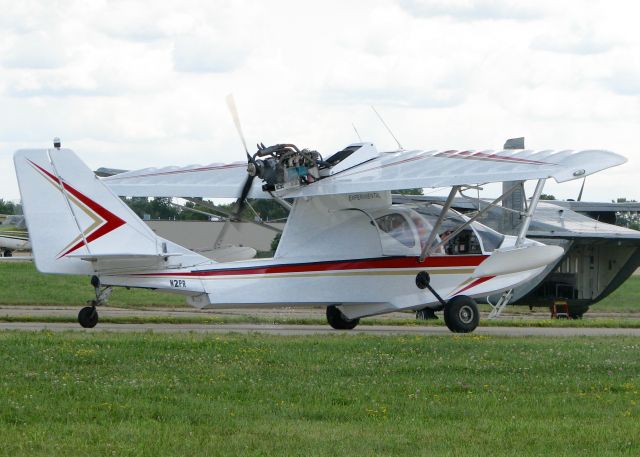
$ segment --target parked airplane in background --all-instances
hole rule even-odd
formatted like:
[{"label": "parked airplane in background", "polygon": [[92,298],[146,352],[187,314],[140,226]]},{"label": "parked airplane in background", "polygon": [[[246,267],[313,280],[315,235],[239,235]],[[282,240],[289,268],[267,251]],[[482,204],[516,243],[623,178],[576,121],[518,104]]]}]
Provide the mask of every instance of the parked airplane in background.
[{"label": "parked airplane in background", "polygon": [[[564,254],[530,281],[517,286],[510,294],[507,301],[503,300],[500,308],[495,308],[490,317],[497,317],[506,305],[551,308],[562,304],[562,311],[574,318],[580,317],[593,305],[606,297],[620,286],[640,265],[640,232],[601,221],[615,221],[616,212],[640,212],[640,203],[604,203],[565,201],[540,201],[527,232],[527,237],[537,241],[558,246],[564,250]],[[519,224],[512,225],[511,215],[518,217],[517,212],[507,211],[510,207],[499,206],[490,209],[477,220],[483,224],[504,234],[516,234]],[[445,197],[393,195],[393,203],[406,205],[420,212],[430,205],[440,206],[445,202]],[[462,197],[456,197],[451,207],[460,213],[472,217],[481,208],[489,204],[488,200],[479,200]],[[502,296],[488,296],[480,301],[495,305],[499,304]],[[419,317],[434,317],[427,312],[420,312]]]},{"label": "parked airplane in background", "polygon": [[29,239],[24,217],[20,215],[5,215],[0,222],[0,252],[3,257],[12,257],[14,251],[27,251],[31,249],[31,245]]}]

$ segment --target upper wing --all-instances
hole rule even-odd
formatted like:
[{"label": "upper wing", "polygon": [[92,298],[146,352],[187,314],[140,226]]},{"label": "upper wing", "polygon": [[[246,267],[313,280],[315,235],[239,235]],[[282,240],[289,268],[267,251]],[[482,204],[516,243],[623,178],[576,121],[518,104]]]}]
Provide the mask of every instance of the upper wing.
[{"label": "upper wing", "polygon": [[[278,196],[288,198],[413,188],[427,188],[506,181],[552,178],[559,182],[582,178],[598,171],[624,163],[627,159],[617,154],[605,150],[559,151],[504,150],[500,151],[426,151],[413,150],[378,154],[373,158],[347,168],[333,170],[329,176],[311,184],[277,191]],[[105,183],[117,194],[131,196],[171,196],[224,198],[237,198],[246,178],[245,163],[234,163],[227,165],[192,166],[181,168],[173,167],[140,170],[121,174],[105,179]],[[254,198],[269,198],[268,194],[262,191],[260,179],[256,179],[249,197]]]},{"label": "upper wing", "polygon": [[568,150],[560,151],[545,150],[541,151],[520,150],[486,151],[413,151],[383,153],[376,159],[330,176],[311,185],[301,187],[282,194],[283,197],[298,197],[415,188],[430,188],[483,183],[546,178],[553,178],[558,182],[581,178],[607,168],[622,164],[627,160],[623,157],[610,151],[596,150],[572,151]]},{"label": "upper wing", "polygon": [[[228,164],[193,165],[182,167],[149,168],[122,173],[102,179],[104,183],[118,195],[125,196],[184,197],[233,198],[237,198],[247,177],[247,162],[237,162]],[[260,180],[256,179],[249,197],[254,198],[271,198],[268,194],[262,191],[260,186],[255,184]]]}]

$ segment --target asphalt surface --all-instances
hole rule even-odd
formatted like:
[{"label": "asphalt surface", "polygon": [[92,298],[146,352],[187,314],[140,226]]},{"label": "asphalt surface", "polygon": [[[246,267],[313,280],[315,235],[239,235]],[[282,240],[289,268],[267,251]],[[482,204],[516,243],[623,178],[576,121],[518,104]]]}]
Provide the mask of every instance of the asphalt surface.
[{"label": "asphalt surface", "polygon": [[[160,333],[203,333],[222,334],[237,333],[248,334],[255,333],[287,336],[332,334],[355,335],[363,334],[376,335],[455,335],[444,327],[373,326],[360,326],[353,330],[347,331],[332,330],[329,326],[309,325],[236,324],[224,324],[220,325],[204,324],[119,324],[103,323],[92,329],[83,329],[78,324],[68,323],[0,323],[0,330],[37,331],[71,331],[92,333],[101,332],[118,332],[141,333],[147,332]],[[492,336],[534,336],[555,337],[578,336],[640,336],[640,329],[606,328],[537,328],[515,327],[478,327],[473,334]]]},{"label": "asphalt surface", "polygon": [[[163,308],[159,307],[147,308],[120,308],[108,306],[100,306],[99,311],[100,316],[109,317],[179,317],[185,318],[200,317],[217,317],[248,316],[264,318],[308,318],[325,319],[325,308],[297,307],[259,308],[207,309],[198,310],[190,307],[178,308]],[[13,317],[28,316],[37,317],[50,316],[76,318],[81,306],[45,305],[0,305],[0,317],[4,316]],[[547,310],[538,310],[531,313],[526,307],[511,307],[504,311],[501,318],[512,320],[545,320],[551,316]],[[601,312],[590,310],[584,319],[597,318],[635,318],[640,319],[640,313],[623,313]],[[411,321],[415,319],[415,314],[411,312],[396,312],[375,316],[376,320],[382,321],[390,319]],[[488,312],[481,312],[481,318],[487,318]]]},{"label": "asphalt surface", "polygon": [[[93,329],[83,329],[76,323],[0,322],[0,330],[41,331],[107,332],[202,333],[241,333],[246,334],[255,333],[290,336],[301,335],[339,334],[348,335],[366,334],[371,335],[454,335],[445,326],[431,327],[376,325],[361,325],[350,331],[337,331],[326,325],[253,324],[245,323],[221,324],[190,323],[186,324],[147,323],[143,324],[128,324],[100,323]],[[324,310],[309,308],[248,309],[218,310],[194,310],[190,308],[180,309],[127,309],[108,307],[100,307],[99,312],[101,317],[204,317],[255,316],[265,318],[324,318]],[[640,328],[629,329],[625,328],[513,327],[484,327],[482,325],[475,330],[475,335],[504,336],[536,336],[553,337],[576,336],[640,336]],[[50,316],[76,318],[79,307],[55,306],[0,306],[0,317],[45,317]],[[524,313],[505,316],[510,319],[548,319],[549,313]],[[380,320],[386,318],[414,320],[414,315],[410,313],[392,313],[388,315],[375,317]]]}]

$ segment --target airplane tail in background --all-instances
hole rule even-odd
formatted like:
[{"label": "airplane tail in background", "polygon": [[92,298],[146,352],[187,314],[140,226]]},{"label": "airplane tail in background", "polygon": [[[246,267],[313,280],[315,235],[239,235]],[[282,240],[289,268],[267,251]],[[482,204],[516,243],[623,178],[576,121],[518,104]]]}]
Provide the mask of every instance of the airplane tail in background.
[{"label": "airplane tail in background", "polygon": [[156,235],[119,197],[112,193],[77,156],[73,151],[65,149],[18,150],[13,157],[37,269],[43,273],[84,274],[164,268],[170,267],[173,258],[180,256],[180,265],[185,266],[212,262],[202,256]]}]

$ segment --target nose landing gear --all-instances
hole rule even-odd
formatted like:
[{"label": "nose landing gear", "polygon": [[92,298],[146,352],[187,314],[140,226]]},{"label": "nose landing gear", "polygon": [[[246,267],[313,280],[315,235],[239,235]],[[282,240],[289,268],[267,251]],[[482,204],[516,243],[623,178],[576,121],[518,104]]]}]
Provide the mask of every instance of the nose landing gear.
[{"label": "nose landing gear", "polygon": [[[477,305],[473,299],[469,296],[459,295],[452,298],[447,302],[436,292],[430,284],[430,276],[425,270],[416,275],[416,286],[421,289],[428,289],[436,298],[440,303],[440,307],[430,310],[432,312],[424,315],[434,315],[433,311],[440,310],[444,310],[444,321],[446,326],[454,333],[470,333],[478,326],[480,317]],[[418,313],[425,311],[427,309],[418,311]]]}]

